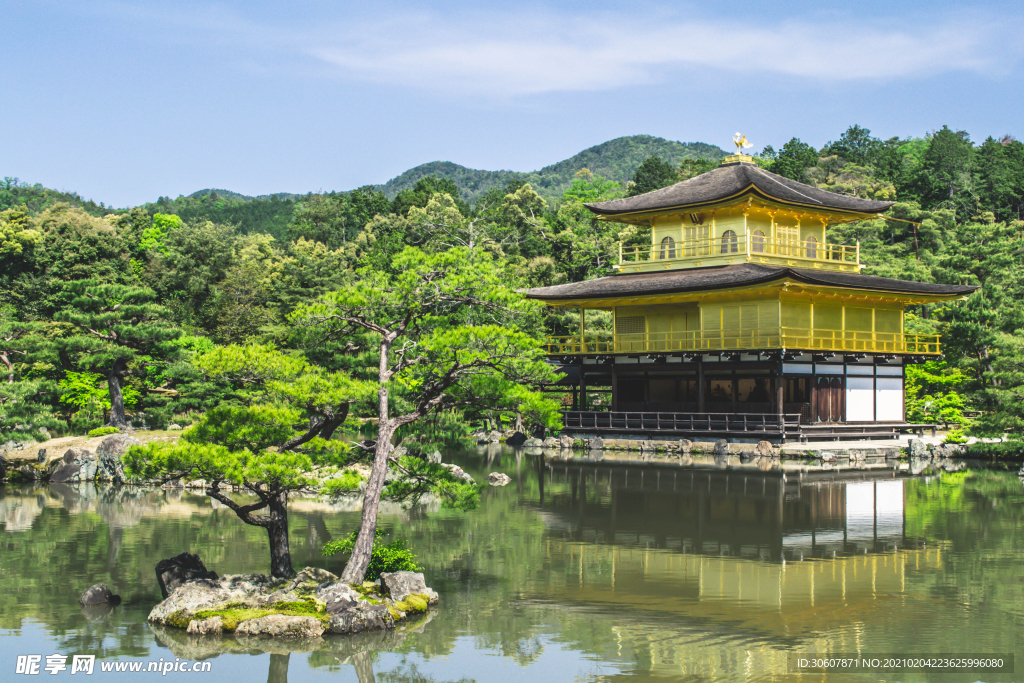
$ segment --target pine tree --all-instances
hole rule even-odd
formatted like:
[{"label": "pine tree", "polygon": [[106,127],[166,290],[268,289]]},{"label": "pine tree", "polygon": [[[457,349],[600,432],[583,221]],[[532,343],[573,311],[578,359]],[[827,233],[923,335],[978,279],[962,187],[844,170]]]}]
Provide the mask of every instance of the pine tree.
[{"label": "pine tree", "polygon": [[68,283],[68,288],[76,295],[69,309],[58,315],[58,319],[72,323],[78,333],[61,342],[62,350],[77,366],[103,373],[107,379],[111,406],[108,425],[120,428],[128,427],[122,390],[123,383],[131,375],[145,376],[149,368],[165,365],[175,358],[181,350],[173,343],[183,332],[169,322],[170,314],[166,308],[153,302],[156,296],[149,288],[103,283],[93,279]]}]

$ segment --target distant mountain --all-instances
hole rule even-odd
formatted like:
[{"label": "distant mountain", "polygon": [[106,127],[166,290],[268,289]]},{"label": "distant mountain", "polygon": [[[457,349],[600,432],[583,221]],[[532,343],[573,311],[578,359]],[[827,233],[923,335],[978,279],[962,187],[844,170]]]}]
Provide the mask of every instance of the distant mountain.
[{"label": "distant mountain", "polygon": [[255,201],[276,199],[279,200],[299,200],[304,198],[308,195],[303,194],[285,193],[278,193],[255,196],[251,196],[245,195],[228,190],[207,188],[188,195],[191,198],[198,198],[214,194],[224,199],[246,201]]},{"label": "distant mountain", "polygon": [[430,175],[449,178],[457,184],[468,202],[472,202],[490,187],[501,187],[514,178],[526,180],[539,194],[547,199],[559,198],[569,186],[578,172],[585,168],[598,175],[624,184],[630,179],[639,165],[650,156],[657,155],[674,165],[680,165],[683,160],[701,158],[717,161],[728,154],[717,146],[697,142],[683,143],[646,135],[638,135],[618,138],[587,149],[569,158],[533,172],[491,171],[472,169],[447,161],[431,162],[412,168],[379,187],[391,198],[404,189],[413,187],[420,178]]},{"label": "distant mountain", "polygon": [[[699,142],[683,143],[647,135],[636,135],[614,139],[587,149],[567,159],[532,172],[522,172],[506,170],[492,171],[473,169],[448,161],[434,161],[417,166],[378,186],[391,199],[402,190],[413,187],[418,180],[430,175],[452,179],[458,186],[465,200],[471,203],[491,187],[504,187],[510,180],[519,179],[527,181],[546,200],[558,199],[571,184],[576,174],[585,167],[593,173],[624,184],[631,179],[638,166],[651,155],[658,155],[675,166],[687,159],[702,158],[717,161],[728,154],[717,146]],[[282,193],[252,197],[221,189],[206,189],[193,193],[190,197],[197,198],[216,193],[219,197],[243,201],[264,200],[300,200],[307,195]]]}]

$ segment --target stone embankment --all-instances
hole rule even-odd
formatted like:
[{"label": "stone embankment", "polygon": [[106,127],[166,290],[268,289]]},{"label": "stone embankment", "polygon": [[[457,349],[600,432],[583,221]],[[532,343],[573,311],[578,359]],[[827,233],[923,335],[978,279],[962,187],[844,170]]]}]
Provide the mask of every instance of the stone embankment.
[{"label": "stone embankment", "polygon": [[[524,448],[544,453],[551,459],[561,460],[580,459],[596,460],[607,459],[612,452],[623,451],[637,453],[642,457],[667,457],[676,459],[684,464],[695,456],[712,456],[717,459],[738,455],[743,462],[765,463],[776,459],[799,460],[815,460],[827,463],[842,461],[862,461],[866,459],[896,460],[907,457],[916,461],[946,461],[970,456],[969,446],[962,444],[936,444],[913,438],[906,445],[881,442],[800,443],[778,446],[766,441],[755,443],[731,443],[724,439],[711,442],[695,442],[688,439],[664,440],[581,438],[563,435],[544,439],[528,438],[517,442]],[[474,435],[479,444],[499,443],[504,436],[498,432],[480,432]]]},{"label": "stone embankment", "polygon": [[95,482],[128,483],[122,464],[122,458],[131,446],[157,440],[165,440],[177,438],[158,432],[143,434],[115,434],[103,437],[63,437],[40,443],[11,442],[4,445],[4,454],[0,458],[0,478],[10,481],[64,483]]},{"label": "stone embankment", "polygon": [[[353,585],[341,583],[335,575],[323,569],[307,567],[290,579],[277,579],[261,574],[228,575],[217,578],[189,578],[177,584],[168,579],[169,564],[182,557],[162,561],[161,585],[170,584],[170,594],[149,613],[148,621],[156,625],[180,629],[197,636],[232,634],[237,636],[311,639],[328,634],[347,634],[394,629],[428,613],[430,607],[438,604],[438,594],[426,585],[422,574],[410,572],[383,573],[379,581]],[[184,555],[198,572],[206,573],[205,568],[197,557]]]}]

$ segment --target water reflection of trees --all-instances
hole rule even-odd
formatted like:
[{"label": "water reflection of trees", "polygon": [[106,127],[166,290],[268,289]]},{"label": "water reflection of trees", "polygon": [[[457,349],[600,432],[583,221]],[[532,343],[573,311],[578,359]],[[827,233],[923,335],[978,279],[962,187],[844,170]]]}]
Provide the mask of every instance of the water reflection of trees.
[{"label": "water reflection of trees", "polygon": [[[905,481],[905,535],[928,543],[920,561],[882,547],[877,554],[785,564],[790,586],[813,585],[827,592],[831,575],[879,570],[892,561],[872,590],[857,595],[852,578],[838,598],[803,592],[781,595],[773,608],[725,590],[771,572],[778,585],[780,558],[742,560],[739,550],[749,531],[780,529],[788,549],[794,540],[826,546],[824,536],[842,532],[837,489],[822,485],[782,491],[782,524],[775,526],[767,497],[758,523],[758,496],[719,511],[748,511],[747,530],[730,538],[709,526],[704,540],[716,541],[714,555],[697,556],[694,544],[673,546],[664,527],[672,524],[679,539],[689,508],[643,493],[613,496],[611,482],[584,483],[556,475],[536,459],[496,447],[484,453],[455,459],[480,482],[494,469],[512,476],[510,486],[484,488],[482,506],[473,513],[390,510],[381,527],[396,530],[420,557],[430,584],[443,595],[440,611],[430,623],[403,635],[371,634],[364,639],[330,638],[303,654],[310,667],[361,672],[359,680],[428,681],[411,660],[381,673],[378,653],[388,651],[430,659],[452,654],[460,637],[471,636],[477,648],[491,650],[523,666],[539,660],[546,643],[556,642],[597,661],[610,659],[657,676],[684,655],[716,657],[731,671],[733,653],[751,647],[784,655],[784,647],[830,648],[858,627],[862,638],[885,632],[896,645],[915,650],[921,628],[962,634],[963,645],[1013,651],[1024,609],[1019,570],[1024,494],[1016,477],[995,473]],[[4,526],[0,559],[0,628],[17,628],[23,618],[37,619],[61,639],[65,651],[144,657],[153,641],[145,616],[160,596],[152,569],[158,560],[185,550],[197,552],[221,574],[265,569],[265,538],[198,494],[154,490],[53,488],[5,488],[0,495]],[[325,540],[350,532],[358,522],[358,507],[335,510],[316,501],[304,501],[290,520],[295,561],[338,571],[338,558],[321,558],[316,551]],[[108,614],[83,614],[75,604],[83,588],[104,580],[126,601]],[[250,644],[226,647],[227,637],[205,653],[177,630],[171,639],[157,632],[158,642],[186,659],[246,652]],[[270,673],[283,681],[293,646],[271,653]],[[692,579],[713,576],[724,587],[717,594]],[[601,529],[611,518],[613,503],[620,535]]]}]

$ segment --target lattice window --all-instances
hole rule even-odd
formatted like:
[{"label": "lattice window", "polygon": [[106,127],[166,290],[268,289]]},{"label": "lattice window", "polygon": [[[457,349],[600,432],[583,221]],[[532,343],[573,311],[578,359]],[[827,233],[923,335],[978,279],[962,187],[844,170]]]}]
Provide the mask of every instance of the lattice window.
[{"label": "lattice window", "polygon": [[616,316],[616,334],[644,334],[646,331],[646,320],[645,316]]}]

